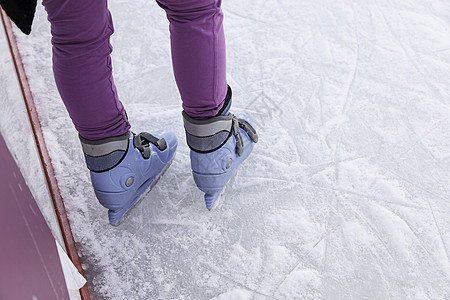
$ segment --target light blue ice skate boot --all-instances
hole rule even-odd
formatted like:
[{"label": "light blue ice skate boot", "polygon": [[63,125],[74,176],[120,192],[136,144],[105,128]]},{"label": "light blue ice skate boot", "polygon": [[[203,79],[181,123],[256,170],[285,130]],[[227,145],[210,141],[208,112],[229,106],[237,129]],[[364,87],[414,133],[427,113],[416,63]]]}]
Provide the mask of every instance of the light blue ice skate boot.
[{"label": "light blue ice skate boot", "polygon": [[187,143],[191,150],[190,154],[191,164],[194,180],[198,188],[205,193],[205,202],[208,210],[212,210],[227,183],[230,179],[236,170],[249,155],[253,149],[254,143],[258,142],[258,136],[254,128],[250,123],[250,119],[245,114],[235,115],[226,112],[222,115],[210,118],[206,120],[194,120],[183,111],[184,125],[186,132]]},{"label": "light blue ice skate boot", "polygon": [[129,132],[121,136],[109,138],[98,141],[92,141],[80,138],[87,166],[90,171],[92,184],[96,195],[100,203],[108,209],[109,221],[111,225],[117,225],[120,219],[129,211],[142,195],[154,185],[170,164],[174,156],[177,146],[177,139],[173,132],[166,131],[158,131],[152,134],[144,132],[136,135]]}]

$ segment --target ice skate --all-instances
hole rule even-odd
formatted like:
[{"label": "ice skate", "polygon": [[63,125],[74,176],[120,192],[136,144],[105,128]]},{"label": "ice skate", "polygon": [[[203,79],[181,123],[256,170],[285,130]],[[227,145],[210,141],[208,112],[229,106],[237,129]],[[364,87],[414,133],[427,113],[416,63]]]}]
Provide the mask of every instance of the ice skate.
[{"label": "ice skate", "polygon": [[194,180],[198,188],[205,193],[204,197],[206,206],[208,210],[212,209],[223,190],[225,186],[237,169],[249,155],[258,139],[258,135],[253,127],[249,118],[244,114],[237,115],[229,114],[213,117],[206,120],[196,120],[191,118],[183,111],[184,124],[186,131],[187,143],[191,150],[190,154],[191,164]]},{"label": "ice skate", "polygon": [[156,183],[158,179],[171,163],[177,147],[177,137],[170,131],[159,131],[152,134],[144,132],[136,135],[128,133],[122,136],[109,138],[98,141],[87,140],[80,137],[87,165],[90,171],[92,184],[97,198],[102,205],[108,209],[109,221],[111,225],[117,225],[119,221],[136,203],[143,194]]}]

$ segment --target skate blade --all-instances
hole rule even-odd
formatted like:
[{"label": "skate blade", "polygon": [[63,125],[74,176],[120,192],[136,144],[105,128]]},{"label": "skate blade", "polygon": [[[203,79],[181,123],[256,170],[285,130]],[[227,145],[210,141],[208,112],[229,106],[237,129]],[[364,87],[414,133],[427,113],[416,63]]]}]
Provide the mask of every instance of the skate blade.
[{"label": "skate blade", "polygon": [[109,210],[108,213],[110,224],[116,227],[120,225],[132,209],[149,193],[159,180],[165,173],[168,169],[172,163],[175,157],[175,153],[171,159],[158,175],[152,178],[150,178],[141,185],[138,189],[135,197],[122,209],[117,211],[113,211]]},{"label": "skate blade", "polygon": [[212,212],[218,207],[221,202],[222,197],[226,189],[226,185],[219,194],[213,205],[210,209],[207,209],[211,212]]}]

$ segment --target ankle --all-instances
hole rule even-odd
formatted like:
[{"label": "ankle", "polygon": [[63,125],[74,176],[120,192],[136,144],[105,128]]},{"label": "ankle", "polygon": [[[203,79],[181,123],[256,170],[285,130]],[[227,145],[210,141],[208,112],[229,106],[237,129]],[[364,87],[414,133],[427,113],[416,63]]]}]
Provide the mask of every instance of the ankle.
[{"label": "ankle", "polygon": [[187,143],[191,150],[200,153],[208,153],[216,151],[225,144],[232,134],[233,130],[233,115],[211,117],[204,120],[199,120],[191,118],[187,113],[182,111]]},{"label": "ankle", "polygon": [[111,137],[99,140],[88,140],[79,135],[80,140],[84,154],[86,164],[89,170],[93,172],[105,172],[114,168],[123,160],[128,150],[129,144],[129,137],[130,133],[129,131],[122,135]]},{"label": "ankle", "polygon": [[217,114],[216,116],[227,116],[231,107],[232,101],[232,90],[230,86],[228,84],[227,89],[227,94],[221,108]]},{"label": "ankle", "polygon": [[227,93],[225,97],[217,107],[188,107],[184,106],[184,112],[191,118],[197,120],[206,120],[213,117],[220,116],[228,116],[229,112],[232,102],[232,91],[230,86],[227,86]]}]

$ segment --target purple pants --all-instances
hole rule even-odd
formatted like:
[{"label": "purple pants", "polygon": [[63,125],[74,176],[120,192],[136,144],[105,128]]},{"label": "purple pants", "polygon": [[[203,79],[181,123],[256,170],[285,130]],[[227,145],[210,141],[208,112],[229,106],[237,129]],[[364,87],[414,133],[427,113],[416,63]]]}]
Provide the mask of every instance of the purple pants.
[{"label": "purple pants", "polygon": [[[112,74],[110,36],[114,31],[112,19],[107,6],[107,0],[43,0],[51,26],[53,50],[53,69],[57,88],[73,122],[80,135],[87,139],[96,140],[123,134],[130,128],[123,105],[118,97]],[[227,92],[226,74],[225,43],[222,21],[221,0],[157,0],[158,5],[166,11],[170,24],[172,58],[175,77],[183,103],[183,108],[191,117],[201,119],[216,115],[222,106]]]}]

